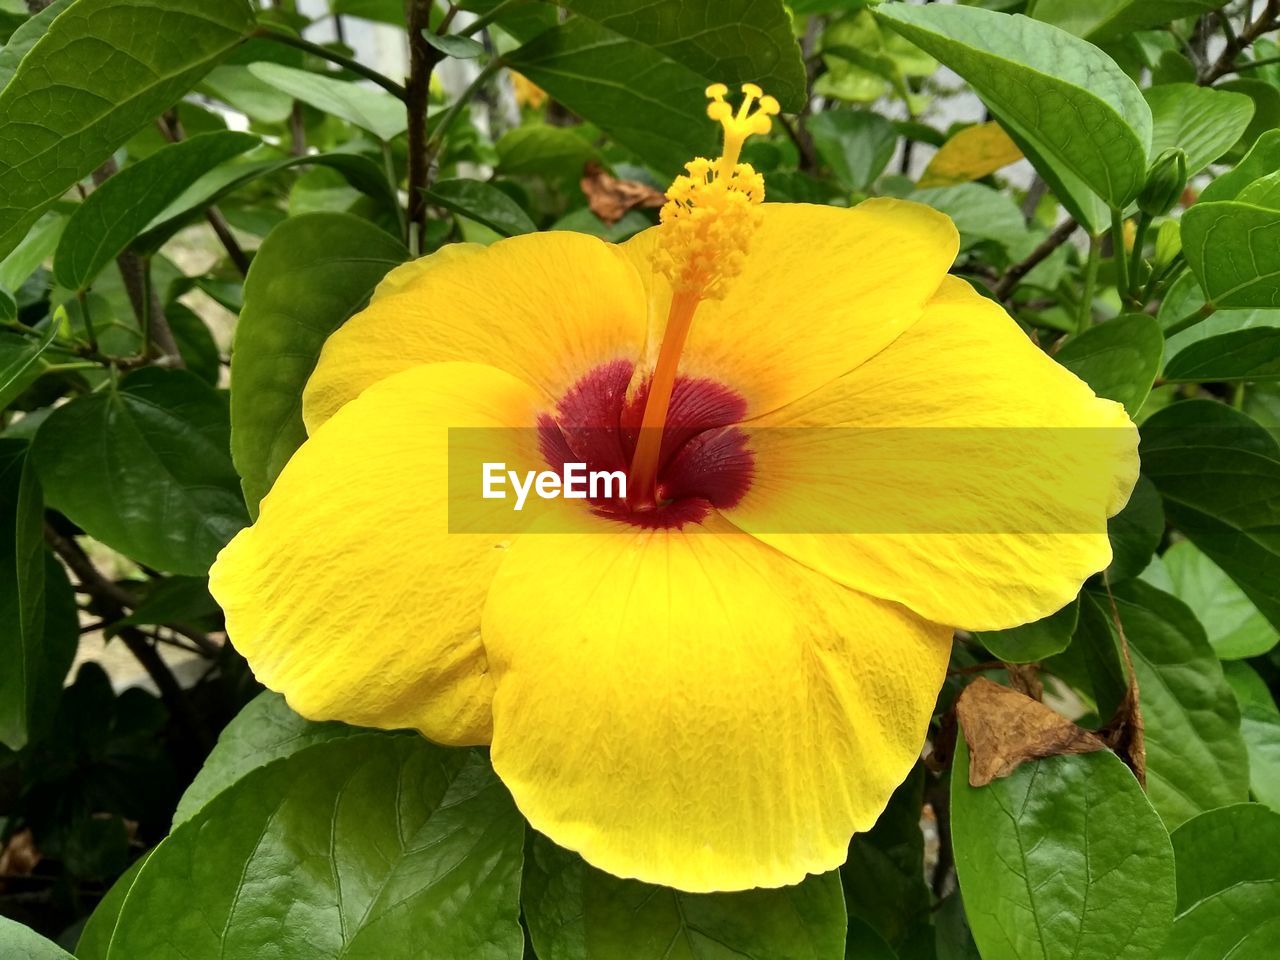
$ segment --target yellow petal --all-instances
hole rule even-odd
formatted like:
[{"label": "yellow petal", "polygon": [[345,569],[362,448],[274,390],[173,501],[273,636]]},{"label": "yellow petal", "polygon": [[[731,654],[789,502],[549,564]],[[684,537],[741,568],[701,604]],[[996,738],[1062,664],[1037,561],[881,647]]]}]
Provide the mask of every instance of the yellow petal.
[{"label": "yellow petal", "polygon": [[597,523],[597,532],[521,536],[498,573],[484,614],[483,631],[495,678],[493,763],[531,825],[610,873],[697,892],[790,884],[843,863],[851,833],[869,829],[919,755],[947,661],[950,633],[894,606],[843,588],[712,519],[709,527],[644,531]]},{"label": "yellow petal", "polygon": [[997,121],[966,127],[947,140],[930,161],[919,181],[919,186],[925,187],[964,183],[980,179],[1022,158],[1023,154]]},{"label": "yellow petal", "polygon": [[[875,355],[915,321],[950,267],[958,247],[958,236],[950,219],[930,208],[905,201],[875,198],[850,209],[802,204],[765,204],[741,273],[729,285],[724,298],[699,304],[680,363],[681,374],[716,379],[743,395],[752,415],[764,413],[812,391]],[[646,354],[651,367],[656,360],[671,298],[670,284],[653,266],[658,227],[639,234],[622,245],[647,285],[651,324]]]},{"label": "yellow petal", "polygon": [[304,419],[310,432],[374,382],[415,365],[446,361],[470,361],[498,367],[542,390],[548,399],[555,399],[591,367],[616,359],[636,360],[645,336],[644,296],[638,275],[612,244],[578,233],[552,232],[510,238],[479,250],[450,248],[394,272],[373,301],[329,338],[304,393]]},{"label": "yellow petal", "polygon": [[1105,521],[1125,504],[1137,477],[1137,431],[1119,404],[1096,398],[1087,386],[1036,348],[998,305],[974,293],[963,281],[950,278],[919,322],[878,355],[833,384],[752,424],[750,444],[757,458],[754,482],[742,503],[726,514],[733,522],[801,562],[853,588],[904,604],[928,619],[976,630],[1005,628],[1042,617],[1066,605],[1087,577],[1111,561]]},{"label": "yellow petal", "polygon": [[[510,534],[448,533],[448,454],[460,452],[458,438],[449,450],[449,427],[507,427],[532,425],[538,393],[506,373],[477,364],[451,363],[417,367],[380,381],[326,422],[294,455],[264,501],[257,524],[241,532],[220,554],[211,572],[210,588],[226,613],[229,637],[267,687],[283,693],[296,711],[311,719],[337,719],[364,726],[418,729],[437,742],[482,743],[489,741],[491,684],[479,629],[483,602]],[[530,430],[468,430],[466,442],[502,446],[531,434]],[[527,463],[534,454],[527,450],[464,451],[475,458]]]}]

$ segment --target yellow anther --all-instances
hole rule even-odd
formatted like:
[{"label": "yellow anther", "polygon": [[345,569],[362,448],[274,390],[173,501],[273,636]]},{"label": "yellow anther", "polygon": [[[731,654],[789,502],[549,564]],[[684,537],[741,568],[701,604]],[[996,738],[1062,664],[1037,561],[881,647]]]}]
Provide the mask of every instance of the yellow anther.
[{"label": "yellow anther", "polygon": [[748,83],[741,86],[744,98],[736,113],[725,99],[729,90],[723,83],[707,86],[708,116],[723,127],[723,154],[714,161],[698,157],[686,164],[686,174],[676,178],[666,193],[668,199],[659,216],[664,227],[660,247],[660,264],[676,289],[691,294],[697,299],[716,299],[723,295],[725,283],[740,273],[750,239],[760,219],[755,207],[764,200],[764,178],[748,164],[738,162],[746,137],[771,131],[771,118],[781,110],[775,98],[765,95],[758,85]]}]

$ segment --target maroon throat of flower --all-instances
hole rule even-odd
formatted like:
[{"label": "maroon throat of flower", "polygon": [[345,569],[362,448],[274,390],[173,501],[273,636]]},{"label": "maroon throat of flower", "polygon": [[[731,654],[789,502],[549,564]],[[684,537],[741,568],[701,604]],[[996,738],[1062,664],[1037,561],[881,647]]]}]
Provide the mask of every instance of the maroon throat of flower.
[{"label": "maroon throat of flower", "polygon": [[[734,425],[746,415],[746,400],[735,391],[713,380],[674,376],[663,422],[656,435],[642,425],[653,378],[648,376],[629,392],[636,367],[630,361],[618,360],[594,368],[575,383],[557,403],[555,411],[539,417],[538,436],[541,454],[552,469],[562,473],[565,463],[584,463],[588,471],[621,471],[627,474],[627,498],[589,500],[591,509],[599,515],[645,528],[679,527],[700,521],[713,509],[726,509],[737,504],[751,487],[755,464],[745,431]],[[642,432],[656,442],[653,491],[638,489],[634,470]]]}]

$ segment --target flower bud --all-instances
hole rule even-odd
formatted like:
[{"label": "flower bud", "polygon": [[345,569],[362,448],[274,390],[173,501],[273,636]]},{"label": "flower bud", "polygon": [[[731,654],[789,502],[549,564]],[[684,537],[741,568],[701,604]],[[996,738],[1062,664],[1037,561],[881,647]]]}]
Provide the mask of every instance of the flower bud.
[{"label": "flower bud", "polygon": [[1180,235],[1180,223],[1176,220],[1166,220],[1160,224],[1156,234],[1153,267],[1157,271],[1161,271],[1170,265],[1176,256],[1181,252],[1182,246]]},{"label": "flower bud", "polygon": [[1152,165],[1137,201],[1139,209],[1150,216],[1160,216],[1166,214],[1174,207],[1186,186],[1187,180],[1187,162],[1185,152],[1178,148],[1170,148],[1162,153]]}]

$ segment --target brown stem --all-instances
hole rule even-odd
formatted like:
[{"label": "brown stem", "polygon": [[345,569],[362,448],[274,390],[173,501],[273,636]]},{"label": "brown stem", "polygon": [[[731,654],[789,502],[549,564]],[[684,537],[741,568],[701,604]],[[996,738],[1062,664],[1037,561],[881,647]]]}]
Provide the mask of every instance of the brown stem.
[{"label": "brown stem", "polygon": [[1061,224],[1038,246],[1023,260],[1007,269],[993,290],[994,294],[1001,300],[1006,300],[1018,284],[1027,274],[1070,238],[1079,225],[1073,218],[1069,218]]},{"label": "brown stem", "polygon": [[1255,21],[1246,24],[1239,34],[1229,35],[1227,42],[1217,59],[1203,69],[1197,82],[1202,85],[1209,85],[1221,77],[1234,71],[1234,62],[1236,57],[1266,33],[1280,27],[1280,0],[1268,0],[1264,9]]},{"label": "brown stem", "polygon": [[[216,205],[210,205],[205,212],[205,218],[227,253],[230,260],[242,276],[247,276],[250,261],[234,236],[225,218]],[[175,112],[169,111],[157,119],[157,124],[165,137],[175,143],[185,139],[185,132]],[[299,105],[295,103],[295,115]]]},{"label": "brown stem", "polygon": [[407,17],[410,48],[410,71],[406,86],[408,157],[408,225],[411,247],[415,252],[419,252],[427,221],[427,209],[425,193],[429,176],[429,161],[427,127],[427,111],[431,73],[444,55],[426,41],[423,34],[428,29],[432,0],[407,0]]},{"label": "brown stem", "polygon": [[[126,625],[119,633],[122,640],[157,687],[163,701],[194,742],[205,752],[212,746],[212,738],[172,671],[139,629]],[[124,619],[127,607],[137,606],[131,594],[104,576],[74,540],[63,536],[46,522],[45,537],[50,546],[76,576],[79,590],[96,598],[111,621]]]},{"label": "brown stem", "polygon": [[[138,602],[131,592],[103,575],[84,551],[73,539],[65,537],[47,523],[45,529],[45,539],[76,577],[82,591],[102,603],[110,614],[120,614],[113,619],[121,618],[127,610],[137,609]],[[220,647],[203,633],[181,624],[163,624],[168,628],[192,641],[201,651],[203,655],[211,657],[219,653]]]}]

